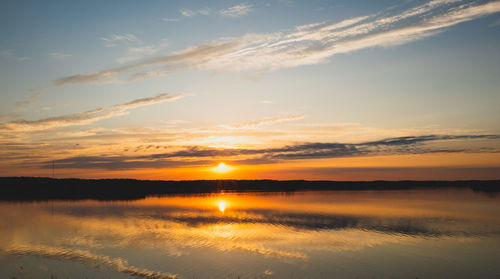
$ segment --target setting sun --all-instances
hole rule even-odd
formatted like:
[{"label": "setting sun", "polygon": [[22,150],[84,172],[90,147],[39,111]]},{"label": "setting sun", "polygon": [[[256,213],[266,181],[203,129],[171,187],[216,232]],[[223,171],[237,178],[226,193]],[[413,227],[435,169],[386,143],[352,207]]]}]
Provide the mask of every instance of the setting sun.
[{"label": "setting sun", "polygon": [[311,278],[500,278],[500,63],[500,0],[329,0],[307,1],[291,0],[139,1],[135,0],[81,1],[0,0],[0,213],[0,278],[116,278]]},{"label": "setting sun", "polygon": [[231,167],[226,164],[222,162],[218,164],[218,166],[213,169],[216,172],[223,173],[227,172],[231,170]]}]

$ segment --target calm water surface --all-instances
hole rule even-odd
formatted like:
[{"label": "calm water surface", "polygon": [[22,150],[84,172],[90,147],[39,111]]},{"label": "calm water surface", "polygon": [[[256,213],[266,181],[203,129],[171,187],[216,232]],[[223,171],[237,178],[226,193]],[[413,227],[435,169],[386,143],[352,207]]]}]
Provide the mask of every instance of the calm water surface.
[{"label": "calm water surface", "polygon": [[170,278],[176,276],[180,278],[500,278],[500,196],[473,192],[468,189],[440,189],[436,190],[371,191],[344,191],[259,194],[252,193],[199,195],[153,198],[135,201],[106,202],[90,201],[55,201],[26,203],[0,202],[0,278]]}]

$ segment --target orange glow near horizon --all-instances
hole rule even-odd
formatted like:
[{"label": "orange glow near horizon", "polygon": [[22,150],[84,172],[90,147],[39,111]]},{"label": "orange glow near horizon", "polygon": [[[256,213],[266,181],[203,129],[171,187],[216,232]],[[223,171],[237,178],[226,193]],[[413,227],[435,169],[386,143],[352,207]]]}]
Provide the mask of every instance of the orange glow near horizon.
[{"label": "orange glow near horizon", "polygon": [[[155,168],[134,169],[125,171],[76,169],[55,169],[54,178],[129,178],[151,180],[185,180],[208,179],[265,179],[288,180],[298,179],[313,180],[401,180],[408,179],[421,180],[444,179],[500,179],[498,168],[500,168],[500,155],[496,153],[455,153],[453,154],[422,154],[360,157],[304,160],[296,160],[271,164],[235,165],[225,162],[218,161],[216,165],[209,166],[205,165],[170,168]],[[28,175],[35,176],[48,177],[52,176],[52,171],[45,169],[35,169]],[[26,175],[22,170],[6,167],[5,169],[13,176],[20,175]]]}]

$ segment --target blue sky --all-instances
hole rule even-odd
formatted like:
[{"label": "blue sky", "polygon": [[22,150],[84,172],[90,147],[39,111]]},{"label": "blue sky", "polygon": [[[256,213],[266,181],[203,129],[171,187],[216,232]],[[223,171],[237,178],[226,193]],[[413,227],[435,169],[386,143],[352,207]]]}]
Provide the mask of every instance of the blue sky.
[{"label": "blue sky", "polygon": [[[145,160],[163,152],[186,149],[249,149],[299,145],[309,143],[341,143],[354,144],[389,138],[440,135],[468,136],[426,141],[426,148],[412,145],[403,151],[385,150],[369,156],[421,155],[434,156],[446,167],[453,165],[450,153],[463,155],[463,168],[470,153],[479,158],[473,167],[500,167],[497,136],[500,132],[500,54],[500,3],[496,1],[469,1],[447,0],[421,1],[229,1],[150,1],[93,1],[77,2],[3,1],[0,5],[0,122],[3,163],[21,173],[44,173],[45,162],[73,158],[122,158],[126,161]],[[227,157],[218,155],[200,162],[187,157],[168,163],[175,167],[189,165],[199,170],[223,160],[238,165],[282,166],[299,163],[285,160],[273,161],[247,156],[243,153]],[[338,165],[339,158],[353,157],[336,153],[301,162],[306,169],[316,164],[332,167]],[[89,176],[85,167],[61,165],[62,175]],[[163,160],[157,165],[152,176],[140,172],[144,168],[130,166],[126,171],[137,170],[135,177],[164,177],[156,170],[165,169]],[[134,151],[139,146],[156,146],[145,150],[139,159]],[[269,174],[254,172],[251,176],[268,178]],[[441,149],[442,144],[455,147],[453,151]],[[488,136],[478,143],[477,135]],[[29,157],[35,150],[39,158]],[[29,170],[16,167],[30,165]]]}]

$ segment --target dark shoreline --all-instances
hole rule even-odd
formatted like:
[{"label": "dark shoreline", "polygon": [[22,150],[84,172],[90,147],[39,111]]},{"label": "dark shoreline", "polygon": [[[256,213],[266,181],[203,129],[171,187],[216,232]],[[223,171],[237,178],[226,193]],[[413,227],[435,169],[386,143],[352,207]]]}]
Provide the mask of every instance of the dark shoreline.
[{"label": "dark shoreline", "polygon": [[177,181],[118,179],[77,179],[71,178],[59,179],[39,177],[0,177],[0,200],[7,201],[63,200],[81,200],[85,199],[104,200],[136,200],[151,196],[199,194],[226,192],[284,192],[307,191],[336,190],[398,190],[421,189],[454,188],[469,188],[477,192],[488,192],[493,193],[500,192],[500,180],[436,181],[333,181],[277,180],[191,180]]}]

